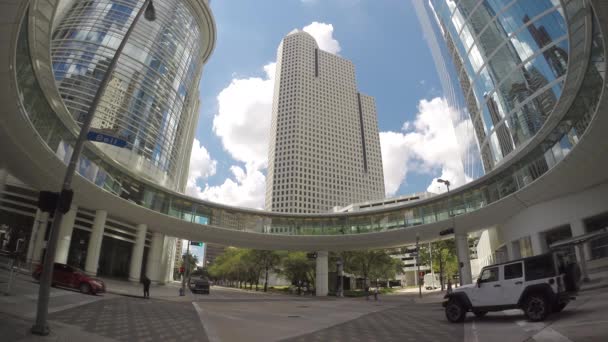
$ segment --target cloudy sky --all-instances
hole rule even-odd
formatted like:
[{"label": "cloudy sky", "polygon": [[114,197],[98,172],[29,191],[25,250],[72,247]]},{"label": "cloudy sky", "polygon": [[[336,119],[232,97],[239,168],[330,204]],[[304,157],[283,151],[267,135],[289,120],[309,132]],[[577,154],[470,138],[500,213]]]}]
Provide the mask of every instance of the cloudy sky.
[{"label": "cloudy sky", "polygon": [[281,39],[294,29],[304,30],[315,37],[321,49],[340,55],[354,62],[359,90],[376,98],[387,198],[422,191],[440,192],[445,190],[435,181],[437,177],[448,178],[455,186],[470,180],[464,175],[460,157],[464,142],[457,143],[452,119],[458,117],[444,98],[431,54],[410,1],[396,0],[231,0],[227,1],[211,1],[217,28],[217,42],[215,50],[204,70],[200,87],[201,105],[197,132],[193,147],[187,193],[194,196],[231,205],[263,208],[276,51]]}]

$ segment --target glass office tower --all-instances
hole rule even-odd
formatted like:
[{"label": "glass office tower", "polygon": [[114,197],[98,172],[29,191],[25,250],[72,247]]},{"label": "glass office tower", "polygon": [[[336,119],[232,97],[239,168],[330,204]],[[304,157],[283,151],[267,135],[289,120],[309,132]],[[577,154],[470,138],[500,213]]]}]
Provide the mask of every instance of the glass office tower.
[{"label": "glass office tower", "polygon": [[429,0],[427,9],[438,26],[433,28],[423,24],[423,29],[442,36],[453,64],[455,76],[462,90],[463,106],[453,105],[462,110],[471,121],[481,154],[481,160],[486,174],[530,140],[541,127],[555,106],[562,90],[568,63],[568,32],[560,0]]},{"label": "glass office tower", "polygon": [[[192,142],[198,118],[198,87],[203,65],[213,46],[214,35],[213,22],[205,0],[155,0],[156,18],[153,22],[140,18],[118,62],[94,118],[91,130],[126,142],[126,146],[120,147],[105,143],[95,143],[105,154],[138,175],[174,190],[183,191],[186,181]],[[54,72],[59,91],[69,111],[77,122],[83,121],[101,80],[123,37],[144,0],[100,0],[82,1],[66,0],[54,29],[51,49]]]}]

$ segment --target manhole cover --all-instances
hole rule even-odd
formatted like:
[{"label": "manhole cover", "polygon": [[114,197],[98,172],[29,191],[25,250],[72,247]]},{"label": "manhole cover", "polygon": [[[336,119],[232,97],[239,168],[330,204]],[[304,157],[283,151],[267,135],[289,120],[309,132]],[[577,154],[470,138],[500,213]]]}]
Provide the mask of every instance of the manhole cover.
[{"label": "manhole cover", "polygon": [[300,308],[309,308],[309,306],[303,305],[301,305],[296,307]]},{"label": "manhole cover", "polygon": [[302,316],[298,315],[288,315],[289,318],[299,318]]}]

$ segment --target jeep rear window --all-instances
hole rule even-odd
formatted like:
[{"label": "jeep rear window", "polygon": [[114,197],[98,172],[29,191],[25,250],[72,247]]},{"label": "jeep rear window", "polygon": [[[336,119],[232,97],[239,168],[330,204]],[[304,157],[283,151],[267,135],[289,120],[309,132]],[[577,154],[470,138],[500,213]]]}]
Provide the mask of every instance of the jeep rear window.
[{"label": "jeep rear window", "polygon": [[524,260],[525,266],[525,280],[529,281],[556,276],[554,268],[553,259],[551,254],[546,254],[548,255],[544,255]]},{"label": "jeep rear window", "polygon": [[520,278],[523,276],[522,264],[523,263],[519,262],[517,263],[506,265],[504,267],[504,280]]}]

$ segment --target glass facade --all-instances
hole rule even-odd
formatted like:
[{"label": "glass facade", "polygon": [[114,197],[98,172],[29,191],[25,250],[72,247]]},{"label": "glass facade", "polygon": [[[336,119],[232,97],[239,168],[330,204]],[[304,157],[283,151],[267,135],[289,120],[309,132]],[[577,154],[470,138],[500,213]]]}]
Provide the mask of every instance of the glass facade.
[{"label": "glass facade", "polygon": [[[198,85],[202,69],[204,45],[202,30],[204,20],[198,17],[188,0],[155,0],[156,18],[153,22],[140,18],[129,39],[105,90],[91,126],[92,131],[101,133],[126,141],[127,145],[123,148],[103,143],[96,143],[102,151],[137,174],[179,192],[185,184],[183,177],[187,175],[193,131],[198,119]],[[85,117],[106,70],[125,34],[144,0],[93,0],[89,1],[74,1],[66,7],[54,29],[51,47],[51,55],[56,83],[64,102],[75,120],[80,123]]]},{"label": "glass facade", "polygon": [[504,158],[535,135],[551,113],[561,94],[568,64],[569,45],[567,24],[559,0],[431,0],[431,8],[446,42],[448,51],[453,61],[466,104],[466,109],[472,122],[480,149],[485,173],[489,172]]}]

